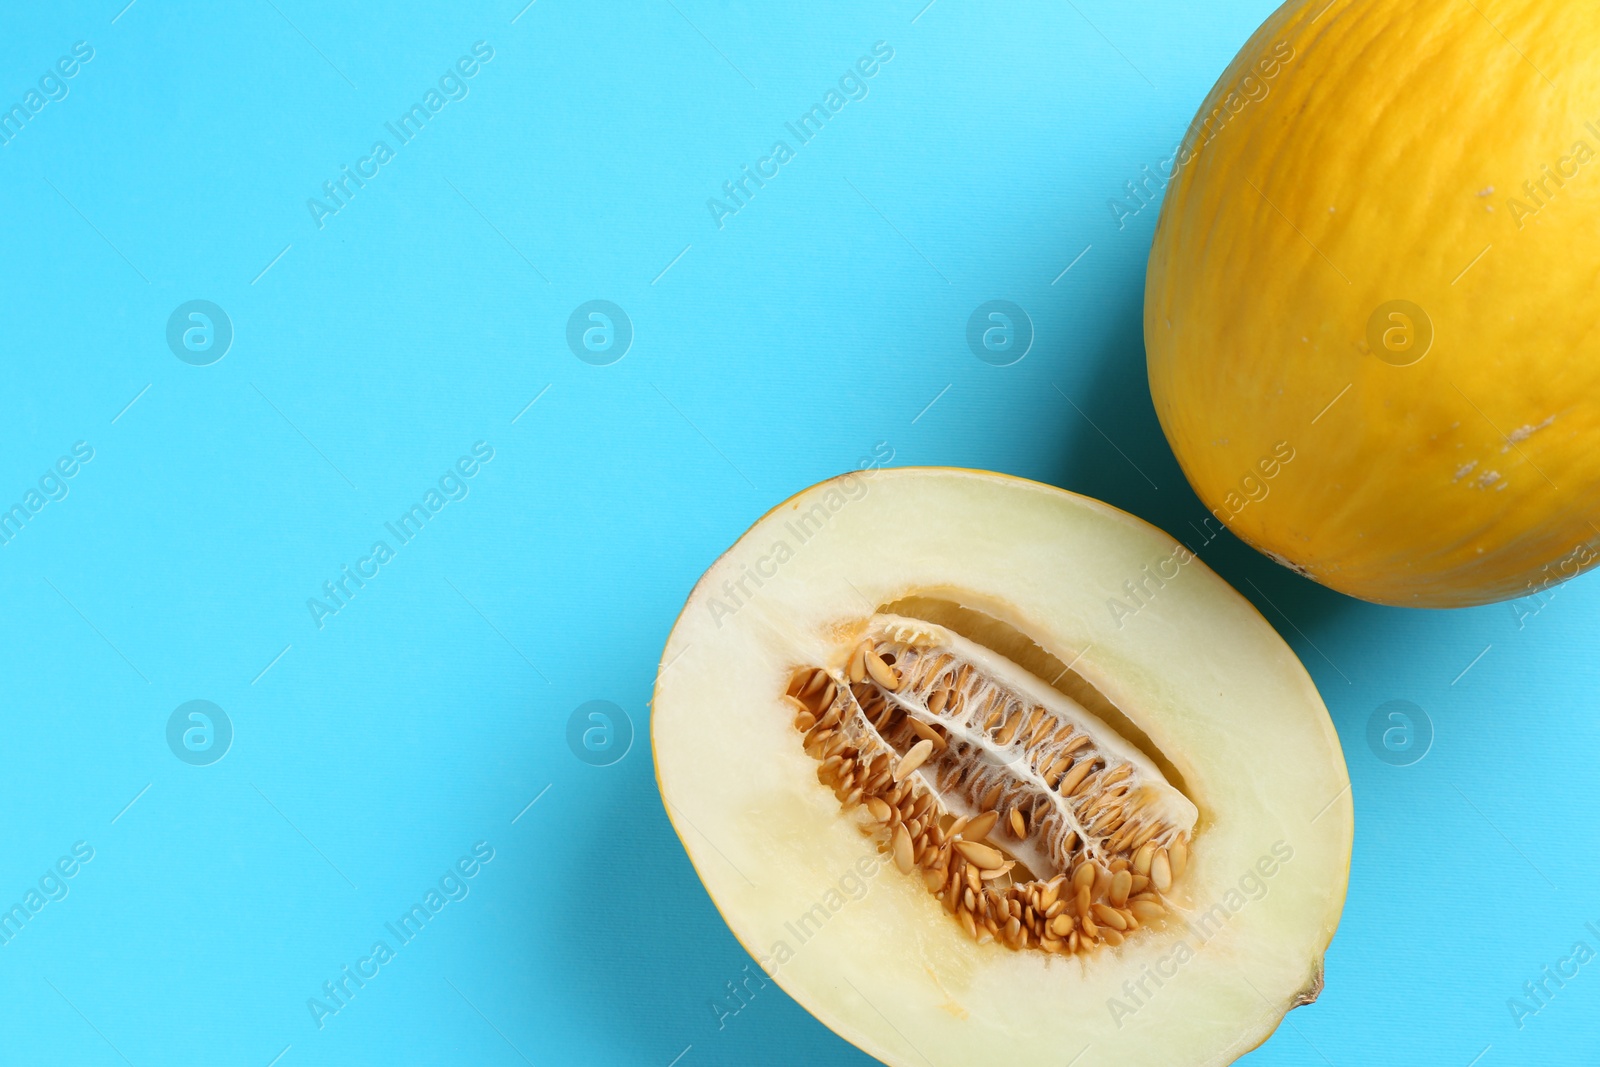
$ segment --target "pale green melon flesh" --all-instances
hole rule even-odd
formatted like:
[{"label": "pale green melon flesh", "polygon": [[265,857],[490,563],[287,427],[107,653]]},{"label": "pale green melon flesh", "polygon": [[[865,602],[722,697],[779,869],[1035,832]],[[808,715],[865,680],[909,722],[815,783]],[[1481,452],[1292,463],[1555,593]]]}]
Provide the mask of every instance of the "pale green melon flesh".
[{"label": "pale green melon flesh", "polygon": [[[1321,990],[1321,961],[1345,899],[1353,826],[1348,775],[1325,707],[1298,660],[1248,602],[1161,531],[1104,504],[1030,482],[980,472],[914,468],[851,475],[815,486],[770,512],[710,569],[692,594],[664,652],[652,713],[653,748],[666,809],[706,887],[733,931],[790,995],[840,1035],[888,1064],[1060,1064],[1199,1065],[1226,1064],[1266,1039],[1286,1011]],[[1071,664],[1072,680],[1112,710],[1092,709],[1137,741],[1200,810],[1188,869],[1171,894],[1181,914],[1079,958],[975,943],[915,876],[902,875],[818,777],[780,697],[796,667],[841,665],[870,615],[909,598],[955,602],[1031,639],[1045,662]]]}]

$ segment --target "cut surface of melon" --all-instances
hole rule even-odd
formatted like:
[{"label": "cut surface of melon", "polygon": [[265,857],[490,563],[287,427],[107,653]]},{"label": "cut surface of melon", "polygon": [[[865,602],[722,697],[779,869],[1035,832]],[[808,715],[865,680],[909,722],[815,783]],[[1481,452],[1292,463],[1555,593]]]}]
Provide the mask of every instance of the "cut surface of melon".
[{"label": "cut surface of melon", "polygon": [[1353,827],[1348,775],[1326,710],[1299,661],[1250,604],[1164,533],[1107,505],[1035,483],[971,470],[915,468],[855,473],[812,487],[767,514],[706,573],[691,595],[664,651],[652,712],[652,743],[664,805],[702,881],[737,938],[789,994],[841,1036],[887,1064],[1226,1064],[1266,1039],[1288,1009],[1315,999],[1345,894]]}]

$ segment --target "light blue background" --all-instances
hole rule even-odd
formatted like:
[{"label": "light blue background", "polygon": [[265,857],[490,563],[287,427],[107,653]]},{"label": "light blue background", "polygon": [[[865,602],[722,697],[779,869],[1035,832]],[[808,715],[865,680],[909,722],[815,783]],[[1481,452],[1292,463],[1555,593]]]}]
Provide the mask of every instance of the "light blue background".
[{"label": "light blue background", "polygon": [[[0,18],[0,99],[10,106],[80,39],[95,56],[0,153],[5,387],[0,396],[0,502],[7,508],[80,439],[95,455],[0,553],[5,747],[0,903],[16,901],[78,840],[95,856],[0,952],[0,1061],[97,1065],[436,1063],[814,1064],[867,1062],[771,985],[719,1029],[712,1005],[749,960],[708,902],[663,814],[649,762],[648,703],[658,653],[691,583],[756,516],[792,492],[892,447],[895,463],[990,467],[1099,496],[1185,537],[1283,632],[1319,684],[1346,746],[1359,825],[1347,907],[1318,1004],[1293,1014],[1250,1064],[1501,1064],[1588,1060],[1600,1042],[1600,963],[1589,965],[1519,1030],[1506,1002],[1600,923],[1600,854],[1593,846],[1597,585],[1581,580],[1544,603],[1432,614],[1365,606],[1309,584],[1226,538],[1200,546],[1200,508],[1161,437],[1144,380],[1139,308],[1154,207],[1118,226],[1107,202],[1169,153],[1203,94],[1270,3],[720,3],[709,0],[404,4],[110,2],[12,6]],[[319,1030],[306,1004],[478,841],[495,850],[469,888]],[[705,205],[881,39],[895,58],[721,230]],[[495,58],[322,229],[305,206],[480,39]],[[322,629],[305,605],[480,440],[494,459]],[[164,342],[168,314],[191,298],[225,307],[236,333],[227,357],[206,368],[180,362]],[[965,346],[967,316],[992,298],[1025,307],[1037,332],[1027,359],[996,369]],[[206,768],[179,762],[164,739],[171,711],[193,698],[220,704],[236,730],[226,758]],[[1381,763],[1365,743],[1369,715],[1388,700],[1413,700],[1434,722],[1432,751],[1408,768]],[[588,700],[614,701],[632,718],[634,746],[613,766],[585,765],[566,744],[567,717]],[[593,298],[626,308],[636,337],[620,363],[593,367],[566,347],[567,316]]]}]

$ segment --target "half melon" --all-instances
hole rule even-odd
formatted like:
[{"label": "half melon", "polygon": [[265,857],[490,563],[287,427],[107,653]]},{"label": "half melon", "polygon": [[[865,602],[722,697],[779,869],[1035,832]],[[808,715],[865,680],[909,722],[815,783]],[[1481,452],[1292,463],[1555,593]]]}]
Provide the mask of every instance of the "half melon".
[{"label": "half melon", "polygon": [[659,786],[668,814],[705,886],[739,941],[792,997],[850,1043],[893,1065],[1224,1065],[1265,1040],[1288,1009],[1315,999],[1346,891],[1353,827],[1349,782],[1336,732],[1304,667],[1252,606],[1170,536],[1106,504],[1024,480],[972,470],[916,468],[856,472],[809,488],[763,517],[699,580],[666,644],[654,697],[651,734]]}]

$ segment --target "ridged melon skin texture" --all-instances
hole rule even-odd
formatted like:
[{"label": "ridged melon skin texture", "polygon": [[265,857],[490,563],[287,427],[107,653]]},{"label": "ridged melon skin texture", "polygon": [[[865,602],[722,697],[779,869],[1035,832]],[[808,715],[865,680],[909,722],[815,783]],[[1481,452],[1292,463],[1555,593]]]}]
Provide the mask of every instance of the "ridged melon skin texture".
[{"label": "ridged melon skin texture", "polygon": [[[1591,505],[1600,486],[1600,320],[1593,307],[1600,276],[1600,26],[1600,7],[1524,0],[1311,0],[1286,4],[1245,45],[1200,109],[1167,187],[1147,272],[1145,324],[1149,379],[1158,416],[1184,472],[1204,503],[1241,538],[1334,589],[1381,603],[1429,607],[1470,605],[1527,595],[1600,561]],[[1397,299],[1422,307],[1434,330],[1431,351],[1408,367],[1377,357],[1367,337],[1374,310]],[[1259,462],[1286,443],[1295,457],[1269,480]],[[1279,61],[1274,78],[1261,78],[1263,56]]]},{"label": "ridged melon skin texture", "polygon": [[[983,472],[914,468],[854,475],[810,488],[767,514],[704,575],[664,649],[652,714],[652,746],[665,807],[705,887],[738,939],[790,995],[843,1037],[889,1065],[1061,1065],[1088,1046],[1129,1065],[1225,1065],[1266,1038],[1300,993],[1320,985],[1322,956],[1335,930],[1345,895],[1353,827],[1348,775],[1324,705],[1299,661],[1249,603],[1161,531],[1104,504],[1042,485]],[[1206,933],[1140,931],[1123,946],[1082,960],[975,944],[916,879],[899,874],[821,783],[779,696],[794,667],[834,662],[851,641],[850,625],[878,607],[917,593],[949,597],[1017,627],[1084,676],[1136,721],[1177,768],[1202,817],[1182,891],[1194,918],[1210,910]],[[1123,583],[1174,559],[1185,560],[1138,612],[1117,616],[1108,602],[1127,596]],[[1142,979],[1152,996],[1128,999],[1123,983]]]}]

